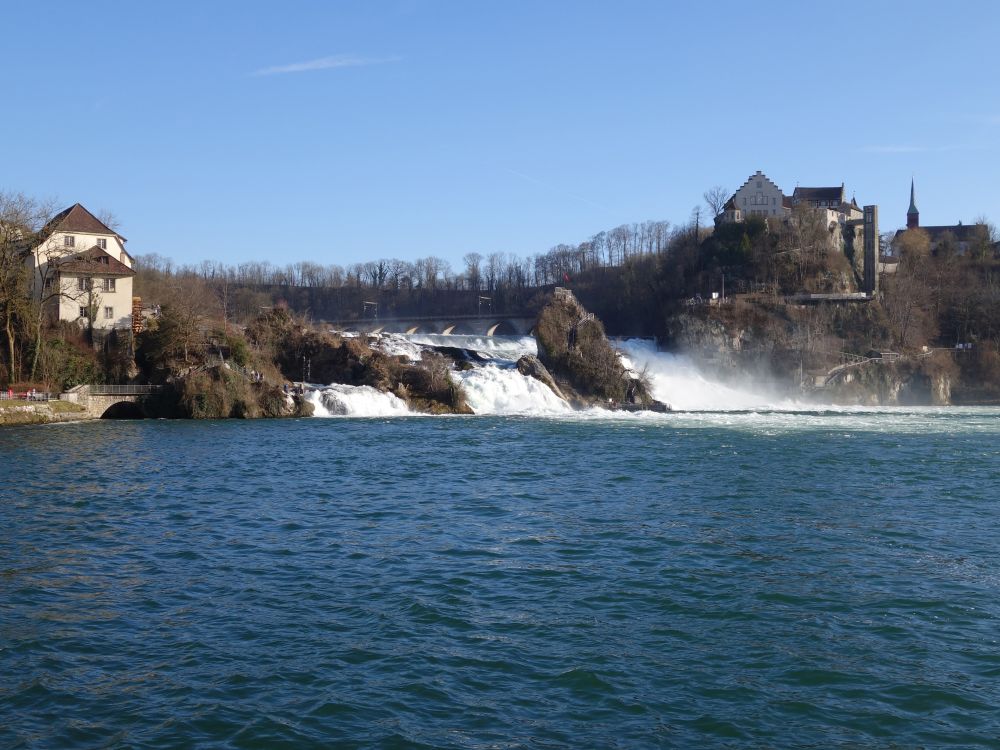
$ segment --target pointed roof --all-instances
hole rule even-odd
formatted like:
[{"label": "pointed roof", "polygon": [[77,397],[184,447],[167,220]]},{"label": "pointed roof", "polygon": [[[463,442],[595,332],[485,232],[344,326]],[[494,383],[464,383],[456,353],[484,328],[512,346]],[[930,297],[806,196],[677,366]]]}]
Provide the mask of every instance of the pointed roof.
[{"label": "pointed roof", "polygon": [[908,217],[909,215],[920,214],[915,204],[915,190],[914,181],[911,177],[911,187],[910,204],[907,213]]},{"label": "pointed roof", "polygon": [[125,238],[107,226],[78,202],[57,214],[43,227],[40,234],[44,239],[57,231],[68,232],[79,232],[97,234],[108,234],[116,236],[124,242]]},{"label": "pointed roof", "polygon": [[99,276],[134,276],[136,272],[95,244],[84,252],[66,256],[52,262],[57,266],[59,271],[65,273],[75,273]]}]

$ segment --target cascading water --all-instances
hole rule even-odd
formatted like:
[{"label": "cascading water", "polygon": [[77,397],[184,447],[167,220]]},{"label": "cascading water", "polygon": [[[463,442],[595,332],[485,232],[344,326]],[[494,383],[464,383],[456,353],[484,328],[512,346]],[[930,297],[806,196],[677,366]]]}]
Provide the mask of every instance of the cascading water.
[{"label": "cascading water", "polygon": [[803,408],[802,404],[756,383],[749,387],[741,387],[724,384],[703,373],[689,357],[657,351],[652,343],[644,340],[633,339],[622,342],[619,347],[623,355],[623,363],[635,372],[645,371],[651,382],[654,397],[670,405],[674,410],[695,411],[795,410]]},{"label": "cascading water", "polygon": [[509,415],[551,415],[569,412],[571,408],[567,403],[555,395],[549,387],[534,378],[523,375],[515,368],[488,364],[481,367],[453,373],[453,378],[463,386],[470,406],[476,414]]},{"label": "cascading water", "polygon": [[385,393],[369,386],[355,386],[338,384],[328,386],[307,392],[307,400],[314,405],[314,417],[330,417],[339,416],[362,417],[401,416],[411,414],[405,402],[390,393]]},{"label": "cascading water", "polygon": [[450,335],[438,334],[409,334],[402,337],[413,344],[428,347],[444,347],[471,351],[488,358],[515,361],[524,354],[537,354],[537,345],[533,336],[485,336],[454,334]]}]

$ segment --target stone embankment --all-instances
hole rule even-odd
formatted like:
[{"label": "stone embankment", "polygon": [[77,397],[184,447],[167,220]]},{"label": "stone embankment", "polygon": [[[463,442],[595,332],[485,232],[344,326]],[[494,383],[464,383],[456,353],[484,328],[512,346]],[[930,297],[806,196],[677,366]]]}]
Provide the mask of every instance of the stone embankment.
[{"label": "stone embankment", "polygon": [[82,406],[64,401],[57,401],[37,402],[12,400],[0,402],[0,425],[47,424],[61,422],[76,421],[94,418]]}]

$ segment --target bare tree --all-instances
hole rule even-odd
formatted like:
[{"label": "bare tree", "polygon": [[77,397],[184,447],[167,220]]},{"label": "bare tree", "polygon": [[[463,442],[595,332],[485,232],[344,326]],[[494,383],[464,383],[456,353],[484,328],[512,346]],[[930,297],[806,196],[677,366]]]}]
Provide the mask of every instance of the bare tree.
[{"label": "bare tree", "polygon": [[707,190],[703,193],[703,198],[710,210],[712,217],[718,216],[723,212],[725,205],[728,201],[730,194],[728,190],[722,186],[717,185]]}]

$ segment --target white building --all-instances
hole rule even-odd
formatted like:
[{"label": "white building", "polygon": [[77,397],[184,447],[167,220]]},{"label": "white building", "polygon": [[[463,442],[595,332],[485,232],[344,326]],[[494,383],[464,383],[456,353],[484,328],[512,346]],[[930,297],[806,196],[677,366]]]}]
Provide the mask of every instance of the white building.
[{"label": "white building", "polygon": [[790,210],[787,199],[780,188],[759,170],[741,186],[727,203],[722,215],[723,221],[740,222],[750,216],[760,216],[768,218],[784,217]]},{"label": "white building", "polygon": [[54,216],[39,233],[39,240],[26,259],[32,270],[34,295],[45,304],[54,320],[88,322],[92,319],[94,329],[130,328],[132,319],[134,260],[125,249],[126,239],[103,223],[78,203]]}]

